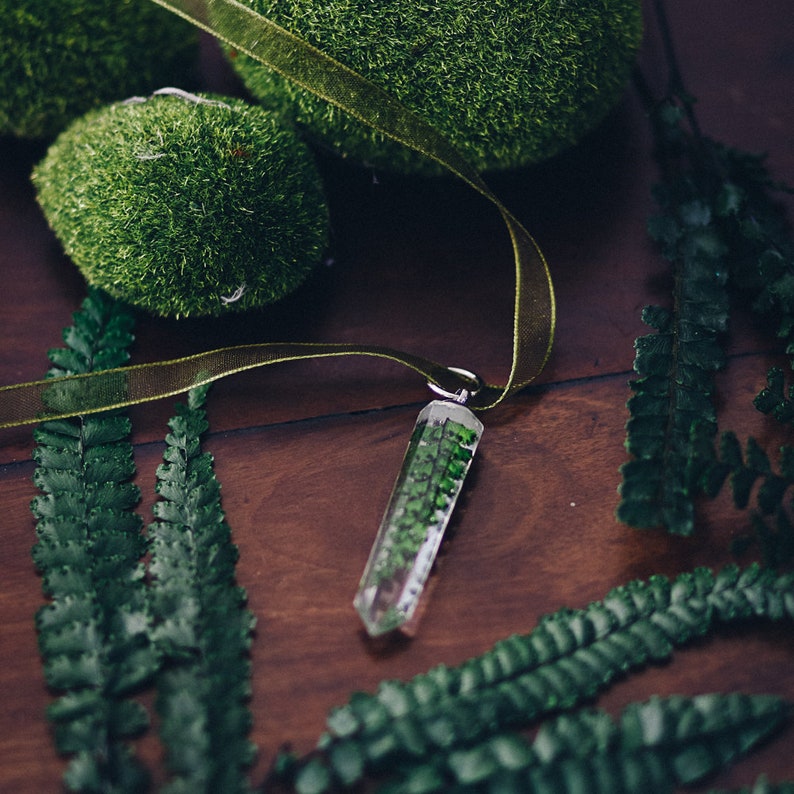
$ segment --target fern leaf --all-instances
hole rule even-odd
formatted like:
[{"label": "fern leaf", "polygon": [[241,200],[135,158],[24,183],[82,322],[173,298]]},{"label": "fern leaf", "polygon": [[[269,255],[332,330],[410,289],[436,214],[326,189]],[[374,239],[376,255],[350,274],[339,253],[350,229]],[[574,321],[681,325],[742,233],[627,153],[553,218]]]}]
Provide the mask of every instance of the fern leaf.
[{"label": "fern leaf", "polygon": [[[66,347],[53,349],[47,353],[54,367],[48,373],[53,376],[80,374],[123,366],[129,359],[128,349],[133,341],[134,318],[131,312],[116,305],[100,291],[91,289],[78,310],[73,316],[73,325],[64,329],[63,336]],[[66,360],[70,365],[63,365]]]},{"label": "fern leaf", "polygon": [[[158,660],[149,640],[149,622],[140,560],[145,550],[140,520],[132,511],[140,495],[129,481],[134,472],[129,421],[121,414],[100,414],[89,417],[44,423],[35,431],[37,468],[33,479],[42,493],[33,500],[32,510],[37,520],[37,543],[32,550],[49,601],[36,616],[47,684],[64,694],[48,708],[60,752],[74,755],[64,779],[70,790],[89,792],[136,792],[145,788],[147,776],[131,752],[127,741],[140,733],[148,721],[144,709],[129,696],[153,675]],[[91,291],[64,336],[67,351],[51,351],[52,375],[77,374],[126,362],[133,317],[123,308],[97,291]]]},{"label": "fern leaf", "polygon": [[767,373],[767,386],[754,398],[754,404],[757,409],[766,415],[770,415],[782,423],[789,424],[794,422],[794,385],[786,389],[784,372],[779,367],[773,367]]},{"label": "fern leaf", "polygon": [[[657,332],[636,340],[635,370],[639,376],[630,384],[634,394],[629,398],[626,446],[633,459],[622,467],[621,500],[616,513],[621,521],[639,528],[665,527],[671,533],[688,535],[694,530],[694,498],[699,494],[698,470],[691,465],[696,453],[693,438],[716,435],[713,375],[725,363],[719,335],[726,329],[730,310],[728,286],[736,290],[745,306],[749,299],[755,312],[775,318],[790,354],[794,354],[794,248],[783,210],[771,195],[776,188],[764,167],[762,158],[727,147],[702,135],[695,119],[693,98],[685,90],[671,50],[670,98],[656,107],[649,101],[663,182],[653,190],[662,213],[648,222],[648,230],[673,268],[672,308],[646,308],[642,319]],[[773,409],[782,417],[794,417],[791,408],[780,401]],[[759,396],[760,404],[769,404],[769,393]],[[647,99],[649,93],[639,77],[638,81]]]},{"label": "fern leaf", "polygon": [[693,426],[699,426],[701,433],[716,433],[716,413],[713,405],[714,373],[724,366],[725,358],[718,337],[726,329],[729,307],[724,243],[711,226],[713,198],[705,185],[686,172],[655,192],[665,214],[649,223],[649,230],[674,268],[673,308],[648,307],[643,313],[643,320],[657,333],[637,338],[634,368],[638,376],[630,385],[634,393],[627,405],[630,415],[627,425],[626,449],[635,459],[622,466],[621,501],[616,512],[621,521],[637,528],[663,527],[673,534],[690,535],[694,526],[693,500],[698,488],[689,464],[692,454],[691,442]]},{"label": "fern leaf", "polygon": [[[792,192],[791,188],[773,181],[764,163],[764,156],[741,151],[713,143],[715,156],[724,177],[722,194],[731,198],[722,202],[719,209],[720,223],[731,252],[729,262],[731,279],[745,305],[749,302],[753,312],[778,324],[778,337],[783,339],[790,357],[794,350],[794,244],[784,205],[777,200],[777,192]],[[780,421],[790,421],[790,415]]]},{"label": "fern leaf", "polygon": [[[676,172],[656,193],[664,214],[648,223],[650,232],[674,267],[673,310],[647,309],[642,317],[658,334],[638,339],[635,368],[640,377],[630,384],[635,393],[628,402],[627,449],[634,459],[622,467],[621,501],[617,513],[621,521],[640,528],[663,526],[673,533],[691,534],[694,517],[693,499],[699,492],[693,437],[715,436],[716,424],[712,401],[714,372],[724,359],[717,340],[728,318],[726,278],[745,304],[749,299],[755,312],[776,319],[789,354],[794,354],[794,249],[783,211],[770,194],[775,188],[762,163],[762,158],[726,147],[712,140],[686,133],[678,125],[681,114],[659,114],[669,120],[661,137],[673,142],[665,151],[688,152],[692,165],[688,171]],[[783,422],[794,421],[794,402],[783,394],[782,372],[771,370],[767,387],[756,397],[755,406]],[[769,481],[762,497],[770,514],[782,483]]]},{"label": "fern leaf", "polygon": [[542,619],[531,633],[502,640],[486,653],[455,668],[440,666],[407,682],[384,681],[375,694],[356,693],[347,704],[329,713],[326,735],[320,741],[318,754],[303,762],[282,761],[283,774],[293,778],[299,791],[322,791],[342,782],[348,786],[362,775],[402,766],[423,767],[436,756],[480,744],[496,733],[527,726],[548,715],[580,705],[629,670],[669,658],[676,648],[709,631],[715,624],[762,616],[771,619],[794,618],[794,575],[778,576],[755,565],[742,569],[731,566],[716,574],[701,568],[672,580],[658,576],[619,587],[583,610],[563,609]]},{"label": "fern leaf", "polygon": [[434,756],[435,783],[431,785],[426,766],[406,772],[402,779],[387,787],[392,793],[416,791],[418,774],[423,779],[421,790],[426,793],[449,790],[471,792],[497,789],[501,792],[553,792],[559,794],[581,792],[672,791],[674,786],[692,784],[729,764],[779,727],[789,715],[789,708],[780,698],[730,694],[659,698],[627,706],[617,724],[603,711],[588,709],[561,716],[542,725],[532,745],[516,734],[498,734],[473,747],[454,751],[445,757]]},{"label": "fern leaf", "polygon": [[157,520],[150,528],[152,555],[150,570],[153,580],[151,596],[156,623],[155,638],[166,662],[157,679],[158,694],[157,707],[162,719],[161,733],[173,779],[166,790],[170,792],[236,792],[248,790],[244,774],[253,757],[253,747],[247,739],[251,720],[246,704],[250,690],[249,649],[254,616],[245,608],[245,594],[234,582],[236,554],[220,505],[220,488],[212,469],[212,457],[201,450],[200,437],[208,426],[203,406],[205,388],[190,392],[188,406],[178,406],[177,414],[170,422],[164,461],[158,469],[157,491],[162,499],[153,507]]},{"label": "fern leaf", "polygon": [[709,438],[696,441],[692,467],[697,470],[703,493],[714,498],[728,482],[734,503],[738,509],[748,508],[754,491],[757,508],[750,513],[751,535],[740,536],[731,544],[735,553],[741,554],[754,544],[759,547],[765,566],[778,569],[794,557],[794,526],[789,514],[791,508],[785,503],[794,481],[794,447],[783,447],[780,451],[778,471],[775,471],[767,454],[752,437],[747,440],[744,452],[734,432],[722,432],[717,451]]}]

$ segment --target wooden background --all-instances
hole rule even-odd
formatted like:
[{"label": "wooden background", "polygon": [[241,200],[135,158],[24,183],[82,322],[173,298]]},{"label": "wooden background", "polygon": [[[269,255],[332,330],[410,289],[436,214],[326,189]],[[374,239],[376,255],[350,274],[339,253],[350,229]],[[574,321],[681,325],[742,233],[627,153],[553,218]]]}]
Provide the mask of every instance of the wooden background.
[{"label": "wooden background", "polygon": [[[414,640],[374,649],[364,638],[350,603],[415,418],[429,393],[414,375],[388,363],[350,359],[291,365],[244,374],[217,385],[210,398],[211,432],[206,440],[224,488],[224,507],[241,552],[239,576],[259,621],[254,647],[253,738],[261,750],[253,777],[260,779],[282,742],[308,752],[323,729],[324,714],[356,689],[372,690],[383,678],[407,678],[440,662],[456,664],[510,633],[529,631],[544,612],[584,605],[629,579],[731,562],[728,543],[746,529],[746,518],[722,499],[703,505],[698,533],[689,540],[629,529],[614,520],[635,337],[644,332],[639,317],[643,304],[666,301],[667,269],[643,232],[655,173],[646,119],[631,89],[609,120],[576,149],[548,164],[490,179],[497,193],[537,237],[552,266],[559,300],[558,336],[551,362],[534,386],[485,417],[486,433],[452,542],[447,546],[429,609]],[[144,362],[240,342],[290,339],[384,343],[478,371],[489,379],[503,379],[509,360],[513,268],[504,229],[492,208],[466,187],[452,182],[404,179],[321,158],[334,218],[334,257],[300,293],[270,311],[214,321],[177,322],[141,317],[133,360]],[[794,184],[793,111],[794,29],[790,0],[702,0],[668,4],[682,66],[705,132],[731,145],[768,153],[772,175]],[[0,500],[2,536],[0,600],[0,791],[19,794],[59,791],[63,762],[53,750],[43,712],[50,699],[42,678],[32,618],[43,597],[29,554],[35,533],[28,505],[33,496],[30,428],[0,432]],[[43,147],[4,140],[0,144],[0,384],[39,378],[84,292],[80,275],[61,253],[34,201],[28,176]],[[794,700],[794,635],[789,624],[728,629],[677,654],[672,662],[620,680],[598,702],[609,710],[651,695],[735,690],[776,693]],[[778,429],[754,411],[750,403],[772,362],[786,365],[772,336],[739,312],[729,335],[730,362],[719,378],[720,424],[774,448],[785,439]],[[172,401],[134,408],[135,445],[146,518]],[[712,783],[721,786],[748,784],[763,770],[775,781],[794,778],[794,727]],[[653,85],[664,86],[664,69],[657,35],[650,26],[640,59]],[[236,91],[210,43],[206,53],[208,87]],[[147,738],[140,750],[156,767],[160,750]]]}]

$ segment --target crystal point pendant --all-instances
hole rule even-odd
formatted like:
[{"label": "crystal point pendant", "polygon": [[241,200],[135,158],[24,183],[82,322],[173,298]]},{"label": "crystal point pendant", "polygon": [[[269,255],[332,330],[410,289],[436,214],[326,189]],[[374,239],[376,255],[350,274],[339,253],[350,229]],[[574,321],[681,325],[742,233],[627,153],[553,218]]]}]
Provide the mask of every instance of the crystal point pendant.
[{"label": "crystal point pendant", "polygon": [[483,425],[475,415],[459,401],[434,400],[420,412],[398,476],[361,580],[354,604],[370,636],[377,636],[400,628],[404,630],[414,617],[447,526],[483,430]]}]

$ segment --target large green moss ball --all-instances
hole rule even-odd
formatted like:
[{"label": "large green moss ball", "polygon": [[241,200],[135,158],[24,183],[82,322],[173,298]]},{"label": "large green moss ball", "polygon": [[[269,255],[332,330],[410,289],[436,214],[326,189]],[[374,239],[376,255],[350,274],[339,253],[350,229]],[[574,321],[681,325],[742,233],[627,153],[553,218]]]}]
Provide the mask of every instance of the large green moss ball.
[{"label": "large green moss ball", "polygon": [[[641,0],[490,0],[483,2],[443,0],[244,0],[247,4],[389,91],[445,134],[478,169],[510,169],[546,159],[575,143],[604,118],[623,93],[642,35]],[[230,51],[232,62],[252,93],[263,103],[288,113],[321,141],[344,154],[383,168],[405,171],[433,171],[436,165],[373,132],[251,59]]]},{"label": "large green moss ball", "polygon": [[272,303],[298,287],[320,259],[327,241],[328,215],[321,183],[311,152],[279,116],[242,100],[170,93],[108,106],[79,118],[58,137],[33,173],[39,203],[65,250],[90,283],[120,299],[157,314],[176,317],[217,315]]},{"label": "large green moss ball", "polygon": [[92,108],[135,94],[148,92],[162,85],[184,85],[197,59],[197,37],[191,25],[149,0],[0,0],[0,134],[20,137],[52,139],[72,120]]}]

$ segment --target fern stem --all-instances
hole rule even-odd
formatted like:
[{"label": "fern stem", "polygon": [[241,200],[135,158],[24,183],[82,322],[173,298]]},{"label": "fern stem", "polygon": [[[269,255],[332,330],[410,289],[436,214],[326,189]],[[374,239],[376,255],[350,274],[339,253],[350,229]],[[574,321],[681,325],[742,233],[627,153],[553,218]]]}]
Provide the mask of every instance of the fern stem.
[{"label": "fern stem", "polygon": [[689,125],[695,139],[700,144],[703,140],[700,126],[695,113],[691,96],[685,87],[682,72],[680,68],[675,46],[668,19],[664,0],[654,0],[654,11],[662,42],[668,69],[668,93],[681,101]]}]

